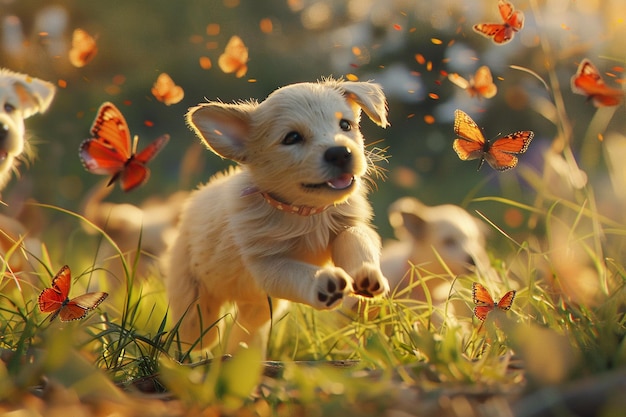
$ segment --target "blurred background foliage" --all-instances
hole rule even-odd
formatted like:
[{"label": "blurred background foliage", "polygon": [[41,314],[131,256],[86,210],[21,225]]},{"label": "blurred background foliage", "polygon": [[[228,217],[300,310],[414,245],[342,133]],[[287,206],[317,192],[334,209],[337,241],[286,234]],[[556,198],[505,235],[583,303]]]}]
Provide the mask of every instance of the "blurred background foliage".
[{"label": "blurred background foliage", "polygon": [[[388,97],[391,126],[384,131],[365,118],[361,125],[368,142],[387,149],[390,161],[379,163],[388,170],[388,178],[371,195],[380,232],[387,237],[391,234],[386,218],[386,207],[399,196],[413,195],[427,204],[455,203],[480,210],[500,225],[503,220],[503,208],[488,202],[470,203],[473,197],[496,195],[531,204],[535,195],[519,175],[527,169],[542,171],[542,155],[551,145],[559,130],[539,104],[560,89],[572,129],[572,149],[593,183],[601,184],[596,193],[610,193],[598,134],[624,129],[623,105],[600,131],[587,131],[596,109],[581,96],[573,95],[568,83],[582,57],[589,57],[601,69],[622,78],[626,37],[626,5],[623,0],[519,0],[514,3],[526,16],[525,28],[508,44],[496,45],[471,30],[475,23],[500,20],[496,0],[469,1],[387,0],[187,0],[87,1],[71,0],[0,0],[0,65],[59,85],[53,105],[46,114],[33,117],[26,123],[38,153],[34,163],[20,169],[22,178],[13,181],[3,194],[3,201],[31,197],[41,202],[77,211],[85,193],[102,179],[84,171],[77,154],[78,145],[85,139],[100,103],[110,100],[121,108],[133,134],[140,135],[139,149],[164,132],[171,134],[171,142],[151,164],[152,177],[146,185],[127,195],[116,189],[109,200],[137,203],[152,195],[165,196],[179,189],[191,189],[229,164],[202,148],[183,120],[187,108],[208,99],[228,102],[251,98],[261,100],[278,87],[291,83],[316,80],[324,76],[351,77],[381,83]],[[452,149],[454,111],[458,107],[471,115],[484,130],[487,139],[519,130],[534,130],[536,137],[517,169],[499,174],[487,166],[476,172],[477,163],[460,161]],[[445,74],[456,72],[467,78],[481,65],[489,65],[499,90],[493,100],[470,98],[465,91],[449,82]],[[248,72],[241,79],[221,71],[216,62],[231,36],[238,34],[249,49]],[[68,59],[72,31],[80,27],[95,36],[99,53],[84,68],[74,68]],[[181,103],[167,106],[153,98],[150,90],[160,72],[167,72],[186,93]],[[535,77],[510,65],[525,67],[547,80],[549,68],[556,75],[547,88]],[[509,221],[508,230],[521,232],[526,226],[523,221]],[[200,57],[210,58],[211,68],[200,66]]]}]

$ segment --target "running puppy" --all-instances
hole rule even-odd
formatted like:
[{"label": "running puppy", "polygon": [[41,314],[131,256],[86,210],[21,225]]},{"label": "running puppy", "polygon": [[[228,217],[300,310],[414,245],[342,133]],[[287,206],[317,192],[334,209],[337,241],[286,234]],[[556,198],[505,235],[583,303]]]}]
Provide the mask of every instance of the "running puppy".
[{"label": "running puppy", "polygon": [[[385,294],[390,287],[379,266],[380,238],[370,225],[372,211],[363,181],[370,167],[359,125],[361,109],[379,126],[387,127],[385,95],[377,84],[365,82],[346,82],[329,79],[315,83],[299,83],[280,88],[261,103],[250,101],[233,104],[209,102],[190,109],[187,115],[188,122],[207,147],[218,155],[237,162],[240,166],[217,176],[190,195],[183,209],[177,238],[169,254],[168,293],[174,321],[184,316],[180,332],[183,341],[193,342],[218,319],[221,307],[228,302],[234,302],[237,308],[236,323],[230,334],[227,350],[232,351],[241,342],[252,343],[263,348],[270,316],[268,297],[275,298],[271,305],[276,315],[280,299],[307,304],[318,309],[336,308],[345,296],[354,294],[369,297]],[[210,330],[198,347],[207,348],[215,343],[216,330]]]}]

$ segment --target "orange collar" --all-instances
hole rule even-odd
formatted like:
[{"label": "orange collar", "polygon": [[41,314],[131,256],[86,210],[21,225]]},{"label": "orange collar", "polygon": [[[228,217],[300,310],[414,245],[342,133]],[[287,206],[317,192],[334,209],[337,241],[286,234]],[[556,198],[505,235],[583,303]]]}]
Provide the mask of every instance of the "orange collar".
[{"label": "orange collar", "polygon": [[295,214],[303,216],[309,216],[321,213],[331,206],[327,205],[322,207],[301,206],[284,203],[277,200],[265,192],[261,192],[261,194],[267,203],[273,207],[284,212],[289,213]]}]

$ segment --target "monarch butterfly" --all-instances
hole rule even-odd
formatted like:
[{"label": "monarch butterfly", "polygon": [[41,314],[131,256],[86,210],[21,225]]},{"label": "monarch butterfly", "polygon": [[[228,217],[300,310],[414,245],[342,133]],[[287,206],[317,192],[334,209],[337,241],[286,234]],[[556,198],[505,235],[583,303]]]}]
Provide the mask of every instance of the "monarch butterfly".
[{"label": "monarch butterfly", "polygon": [[88,63],[96,56],[98,49],[95,39],[83,29],[74,29],[72,37],[72,46],[69,52],[69,60],[72,65],[78,68],[84,67]]},{"label": "monarch butterfly", "polygon": [[235,73],[236,78],[241,78],[247,73],[248,49],[245,45],[240,37],[235,35],[231,37],[225,48],[225,52],[218,57],[218,64],[221,70],[225,73]]},{"label": "monarch butterfly", "polygon": [[455,73],[451,73],[448,77],[451,82],[467,91],[471,98],[476,96],[488,99],[494,97],[497,92],[497,87],[493,82],[493,78],[489,67],[485,66],[481,66],[477,70],[475,74],[469,81]]},{"label": "monarch butterfly", "polygon": [[89,311],[94,309],[107,298],[108,294],[105,292],[93,292],[84,294],[71,299],[68,298],[71,285],[71,272],[69,267],[65,264],[52,280],[51,288],[45,288],[38,297],[38,304],[41,312],[52,313],[49,320],[52,321],[59,315],[60,320],[65,322],[85,318]]},{"label": "monarch butterfly", "polygon": [[184,97],[184,91],[181,86],[176,85],[170,76],[166,73],[161,73],[158,77],[151,90],[152,93],[156,99],[169,106],[169,105],[179,103]]},{"label": "monarch butterfly", "polygon": [[453,143],[453,148],[461,160],[481,159],[477,170],[481,168],[485,159],[494,170],[503,171],[514,168],[518,162],[518,158],[514,155],[526,152],[529,145],[534,136],[533,131],[520,131],[506,135],[491,142],[485,139],[478,125],[464,112],[458,109],[455,112],[454,130],[458,137]]},{"label": "monarch butterfly", "polygon": [[472,294],[473,302],[478,305],[474,309],[475,316],[483,322],[486,318],[488,313],[497,308],[503,311],[508,311],[511,307],[516,294],[515,290],[509,291],[496,303],[484,286],[476,282],[474,282],[472,286]]},{"label": "monarch butterfly", "polygon": [[138,137],[134,138],[132,149],[130,133],[127,123],[119,109],[113,104],[109,102],[104,102],[99,109],[90,131],[93,137],[85,140],[79,146],[79,156],[84,166],[89,172],[100,175],[113,175],[108,185],[112,184],[119,179],[122,190],[127,192],[143,184],[148,180],[150,172],[145,165],[169,142],[169,135],[163,135],[155,140],[139,153],[135,153]]},{"label": "monarch butterfly", "polygon": [[621,103],[624,93],[621,89],[612,88],[607,86],[601,76],[599,71],[591,61],[585,58],[581,62],[578,67],[576,74],[571,79],[571,88],[574,93],[584,95],[591,100],[596,107],[615,106]]},{"label": "monarch butterfly", "polygon": [[520,10],[515,10],[513,4],[505,0],[498,0],[498,6],[499,12],[503,20],[503,23],[485,23],[477,24],[473,26],[474,31],[488,38],[491,38],[494,43],[499,44],[503,44],[509,42],[514,36],[515,32],[519,31],[523,28],[524,20],[524,15]]}]

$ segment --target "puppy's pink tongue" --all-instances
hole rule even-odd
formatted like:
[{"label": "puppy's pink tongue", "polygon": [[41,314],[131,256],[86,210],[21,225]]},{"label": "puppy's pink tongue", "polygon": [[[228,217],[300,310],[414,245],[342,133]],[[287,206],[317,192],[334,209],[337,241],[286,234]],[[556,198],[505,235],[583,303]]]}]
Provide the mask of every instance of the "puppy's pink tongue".
[{"label": "puppy's pink tongue", "polygon": [[4,161],[8,156],[8,152],[4,150],[0,150],[0,162]]},{"label": "puppy's pink tongue", "polygon": [[347,174],[342,174],[342,175],[338,177],[331,180],[327,181],[328,186],[334,189],[339,189],[339,190],[347,188],[353,183],[354,179],[353,175]]}]

